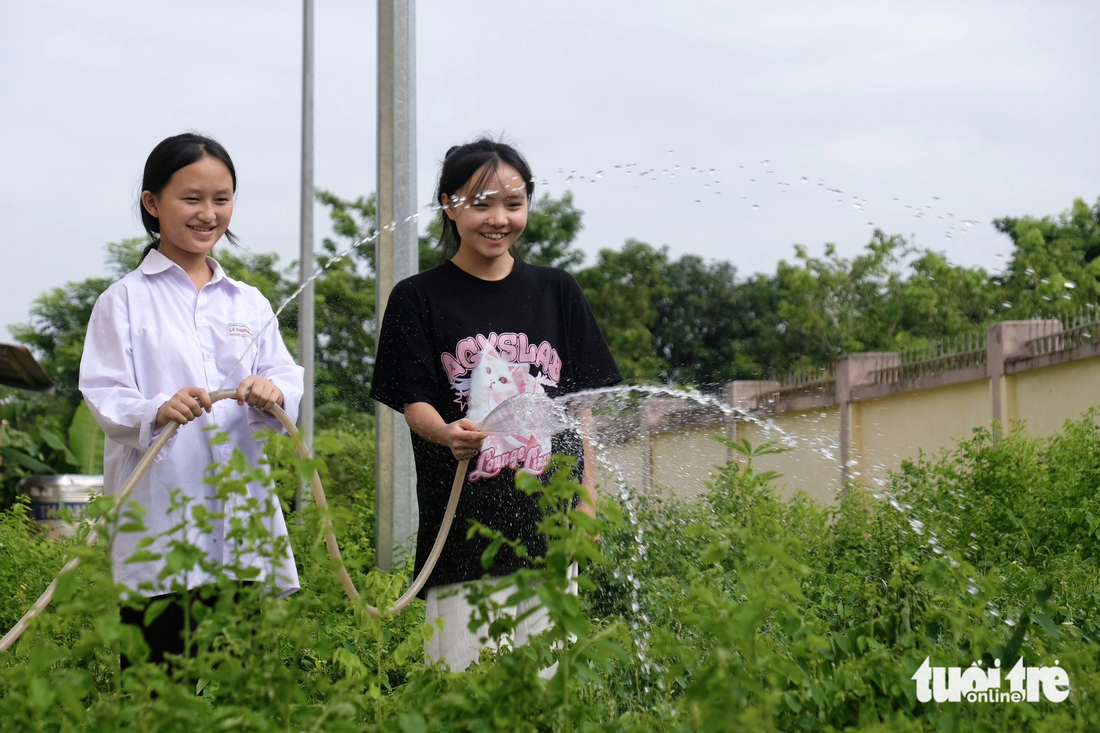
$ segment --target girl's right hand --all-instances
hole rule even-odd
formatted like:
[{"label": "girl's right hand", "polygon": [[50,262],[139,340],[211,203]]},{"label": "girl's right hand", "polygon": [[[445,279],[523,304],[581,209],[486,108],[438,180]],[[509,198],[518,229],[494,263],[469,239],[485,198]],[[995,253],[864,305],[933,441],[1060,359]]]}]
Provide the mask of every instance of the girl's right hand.
[{"label": "girl's right hand", "polygon": [[462,418],[445,426],[443,434],[441,444],[451,449],[452,453],[456,459],[460,461],[474,458],[479,453],[481,446],[489,434],[481,432],[479,426],[466,418]]},{"label": "girl's right hand", "polygon": [[155,429],[161,429],[171,420],[183,425],[200,416],[204,409],[208,414],[212,408],[212,402],[208,392],[204,389],[197,387],[187,387],[182,389],[160,407],[156,416]]}]

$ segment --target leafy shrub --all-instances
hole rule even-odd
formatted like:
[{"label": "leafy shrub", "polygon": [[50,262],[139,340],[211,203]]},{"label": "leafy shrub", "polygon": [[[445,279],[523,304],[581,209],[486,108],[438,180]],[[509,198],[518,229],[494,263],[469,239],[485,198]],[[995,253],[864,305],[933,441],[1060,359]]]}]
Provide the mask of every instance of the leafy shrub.
[{"label": "leafy shrub", "polygon": [[0,553],[5,559],[0,565],[0,629],[2,634],[17,622],[28,606],[37,599],[64,562],[72,543],[64,540],[52,542],[45,539],[28,519],[29,513],[29,499],[23,496],[10,507],[0,513]]},{"label": "leafy shrub", "polygon": [[[1097,543],[1096,479],[1100,474],[1100,431],[1092,414],[1050,440],[1034,440],[1017,431],[996,445],[983,429],[948,453],[907,463],[891,479],[886,502],[853,485],[838,508],[821,508],[805,497],[782,500],[770,476],[735,461],[714,475],[705,499],[695,503],[641,496],[631,508],[605,501],[600,522],[569,509],[568,499],[579,488],[560,470],[546,486],[522,477],[518,489],[540,493],[550,550],[534,567],[471,590],[491,635],[504,639],[509,622],[490,601],[492,590],[513,588],[508,607],[535,592],[551,612],[552,628],[527,646],[483,653],[482,663],[459,675],[423,662],[423,643],[435,626],[424,623],[422,603],[393,618],[376,619],[348,605],[325,555],[317,509],[309,507],[291,531],[304,589],[284,601],[219,576],[220,600],[211,611],[194,603],[196,655],[167,668],[140,661],[122,673],[117,655],[141,659],[144,642],[118,621],[119,590],[112,585],[102,553],[86,551],[90,564],[62,584],[56,603],[0,663],[0,718],[13,728],[41,730],[216,727],[249,730],[783,730],[864,731],[1089,729],[1100,714],[1100,648],[1096,645]],[[408,581],[408,572],[381,573],[372,568],[373,446],[370,436],[349,428],[318,439],[344,551],[363,595],[379,606],[397,597]],[[929,656],[933,666],[962,666],[999,659],[1005,669],[1022,656],[1031,667],[1058,663],[1071,676],[1071,695],[1065,703],[920,703],[911,676]],[[0,539],[26,558],[25,568],[0,570],[0,612],[14,618],[34,596],[13,597],[30,575],[43,586],[71,548],[43,543],[12,512],[0,521]],[[275,439],[268,447],[273,479],[287,501],[297,486],[302,465]],[[222,470],[216,482],[223,493],[256,476],[241,464]],[[573,558],[583,565],[581,597],[568,595],[565,569]],[[180,563],[199,561],[184,545],[174,545]],[[538,672],[556,660],[555,679],[543,681]],[[255,537],[256,527],[246,522],[234,530]],[[209,680],[201,697],[189,684]]]}]

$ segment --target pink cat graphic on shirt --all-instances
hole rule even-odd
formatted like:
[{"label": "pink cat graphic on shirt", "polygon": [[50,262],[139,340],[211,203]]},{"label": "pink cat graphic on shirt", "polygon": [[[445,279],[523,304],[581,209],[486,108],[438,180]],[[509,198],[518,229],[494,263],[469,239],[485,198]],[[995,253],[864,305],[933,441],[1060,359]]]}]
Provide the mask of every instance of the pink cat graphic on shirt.
[{"label": "pink cat graphic on shirt", "polygon": [[[529,358],[514,361],[506,360],[497,348],[498,337],[494,332],[488,338],[479,334],[475,339],[465,339],[459,343],[454,355],[444,354],[444,362],[459,401],[467,406],[466,417],[478,424],[504,401],[518,394],[544,393],[544,386],[556,386],[558,380],[545,373],[532,374],[531,365],[549,370],[550,363],[555,366],[553,377],[560,376],[560,358],[546,341],[528,351]],[[545,469],[551,457],[550,435],[494,435],[486,439],[474,469],[469,476],[470,481],[494,477],[505,467],[521,470],[538,476]],[[482,346],[476,354],[470,354],[469,341]],[[510,349],[508,355],[519,355],[516,349]],[[522,334],[522,345],[529,343],[527,337]]]}]

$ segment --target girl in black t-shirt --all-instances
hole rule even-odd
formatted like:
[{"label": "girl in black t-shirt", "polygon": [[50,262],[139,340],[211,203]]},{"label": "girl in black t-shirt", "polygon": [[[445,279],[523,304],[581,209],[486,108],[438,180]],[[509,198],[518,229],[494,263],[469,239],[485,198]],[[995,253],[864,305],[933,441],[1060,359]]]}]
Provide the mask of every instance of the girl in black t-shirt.
[{"label": "girl in black t-shirt", "polygon": [[[445,660],[453,670],[462,670],[479,657],[479,634],[467,630],[472,610],[461,593],[451,593],[452,586],[484,577],[480,557],[488,541],[465,538],[470,518],[522,541],[533,556],[545,553],[545,539],[536,533],[540,515],[536,500],[515,489],[515,471],[541,474],[554,451],[576,454],[588,492],[580,507],[591,514],[595,501],[590,466],[576,436],[487,436],[477,425],[493,408],[513,395],[531,392],[556,395],[618,383],[622,379],[577,282],[563,270],[524,263],[509,252],[525,229],[535,185],[528,164],[513,147],[485,138],[447,151],[437,188],[444,256],[457,247],[456,253],[437,267],[396,284],[384,312],[372,385],[372,397],[403,414],[412,431],[419,509],[416,572],[421,569],[440,527],[452,479],[459,460],[472,459],[454,522],[440,558],[424,592],[429,622],[442,616],[446,627],[425,647],[428,658]],[[515,646],[546,627],[546,612],[539,608],[515,631]],[[499,577],[524,566],[526,562],[504,547],[489,573]]]}]

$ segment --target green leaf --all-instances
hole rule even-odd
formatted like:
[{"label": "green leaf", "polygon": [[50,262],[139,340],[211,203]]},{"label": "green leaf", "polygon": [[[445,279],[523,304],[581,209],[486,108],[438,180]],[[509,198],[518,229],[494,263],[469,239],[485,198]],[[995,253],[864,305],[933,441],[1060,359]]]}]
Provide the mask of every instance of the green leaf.
[{"label": "green leaf", "polygon": [[147,627],[156,620],[173,601],[171,597],[151,602],[144,612],[143,623]]},{"label": "green leaf", "polygon": [[1052,639],[1058,639],[1060,634],[1053,621],[1049,616],[1039,613],[1035,613],[1034,619]]},{"label": "green leaf", "polygon": [[105,439],[105,434],[96,422],[85,402],[81,402],[74,415],[68,431],[70,445],[77,460],[77,466],[82,474],[94,475],[103,474],[103,466]]},{"label": "green leaf", "polygon": [[51,429],[40,426],[38,430],[43,440],[49,447],[62,454],[65,461],[70,465],[75,467],[79,467],[79,462],[77,458],[70,449],[63,438]]},{"label": "green leaf", "polygon": [[42,474],[53,474],[57,473],[52,467],[34,458],[19,450],[5,446],[0,448],[0,455],[2,455],[4,460],[21,466],[35,473]]},{"label": "green leaf", "polygon": [[427,729],[427,724],[423,717],[415,713],[403,713],[399,718],[399,723],[402,733],[426,733]]}]

